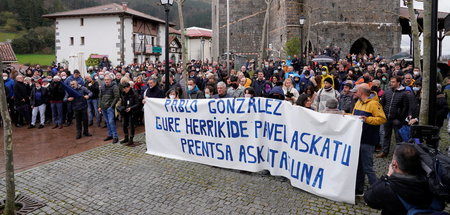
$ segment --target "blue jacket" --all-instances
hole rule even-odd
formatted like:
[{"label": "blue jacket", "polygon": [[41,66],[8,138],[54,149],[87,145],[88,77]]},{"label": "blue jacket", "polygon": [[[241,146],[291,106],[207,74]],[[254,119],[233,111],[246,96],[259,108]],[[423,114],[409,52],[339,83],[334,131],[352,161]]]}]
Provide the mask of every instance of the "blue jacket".
[{"label": "blue jacket", "polygon": [[[74,97],[74,100],[70,102],[72,102],[72,104],[73,110],[77,111],[80,110],[87,109],[88,105],[87,104],[87,99],[84,98],[85,95],[87,95],[90,97],[92,97],[93,93],[86,88],[87,87],[82,86],[78,86],[78,88],[74,89],[77,92],[83,96],[78,97]],[[64,101],[67,101],[68,98],[71,97],[66,91],[66,97],[65,95]]]},{"label": "blue jacket", "polygon": [[13,80],[9,78],[4,82],[4,83],[7,88],[8,88],[9,92],[9,98],[14,96],[14,80]]}]

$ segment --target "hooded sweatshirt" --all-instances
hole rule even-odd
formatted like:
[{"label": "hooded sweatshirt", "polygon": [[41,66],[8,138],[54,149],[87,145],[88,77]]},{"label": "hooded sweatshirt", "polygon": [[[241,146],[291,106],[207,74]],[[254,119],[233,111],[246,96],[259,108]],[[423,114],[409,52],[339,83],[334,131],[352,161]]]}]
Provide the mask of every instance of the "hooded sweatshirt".
[{"label": "hooded sweatshirt", "polygon": [[321,83],[321,87],[319,88],[323,88],[324,87],[324,83],[325,79],[330,78],[333,80],[332,87],[333,88],[335,87],[334,80],[333,75],[332,77],[329,73],[329,70],[327,66],[323,66],[322,68],[325,68],[326,72],[326,75],[321,74],[322,78]]}]

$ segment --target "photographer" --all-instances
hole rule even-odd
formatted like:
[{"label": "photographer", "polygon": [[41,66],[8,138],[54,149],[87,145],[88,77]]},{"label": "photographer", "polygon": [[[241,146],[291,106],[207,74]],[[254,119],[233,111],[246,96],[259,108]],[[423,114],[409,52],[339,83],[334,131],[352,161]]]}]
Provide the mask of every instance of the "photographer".
[{"label": "photographer", "polygon": [[299,96],[299,92],[295,89],[292,83],[292,79],[290,78],[288,78],[284,81],[283,85],[283,89],[282,87],[285,96],[285,100],[290,102],[293,104],[296,102]]},{"label": "photographer", "polygon": [[388,173],[370,187],[364,196],[365,202],[371,207],[377,209],[381,209],[383,215],[388,215],[392,214],[398,215],[407,214],[405,207],[402,202],[403,201],[420,209],[429,209],[433,200],[433,195],[429,189],[428,182],[425,177],[421,165],[421,161],[419,153],[414,146],[406,144],[398,144],[394,152],[393,158],[390,164]]}]

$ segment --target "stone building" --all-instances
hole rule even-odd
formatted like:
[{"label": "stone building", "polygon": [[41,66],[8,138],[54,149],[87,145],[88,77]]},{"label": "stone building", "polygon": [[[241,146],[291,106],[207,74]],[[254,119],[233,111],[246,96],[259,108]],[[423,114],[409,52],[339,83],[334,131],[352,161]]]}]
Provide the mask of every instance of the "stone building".
[{"label": "stone building", "polygon": [[[286,57],[282,50],[284,43],[295,36],[303,39],[303,51],[308,47],[313,51],[319,51],[324,49],[328,46],[332,47],[336,46],[340,48],[342,56],[348,53],[365,53],[380,54],[387,57],[399,52],[402,32],[399,21],[400,11],[400,1],[384,0],[380,1],[360,0],[351,1],[341,0],[272,0],[268,21],[267,39],[264,44],[265,56],[274,57]],[[260,48],[266,7],[265,0],[242,1],[236,0],[229,0],[230,6],[230,51],[234,54],[243,55],[250,59],[257,59]],[[226,54],[226,4],[227,0],[212,0],[213,53],[214,60]],[[305,24],[301,28],[299,20],[302,15],[306,18]]]}]

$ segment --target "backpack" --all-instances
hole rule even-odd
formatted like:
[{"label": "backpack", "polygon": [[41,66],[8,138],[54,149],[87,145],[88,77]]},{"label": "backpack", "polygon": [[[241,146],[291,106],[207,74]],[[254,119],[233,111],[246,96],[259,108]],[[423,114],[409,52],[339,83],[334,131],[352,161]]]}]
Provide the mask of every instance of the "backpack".
[{"label": "backpack", "polygon": [[448,215],[450,214],[441,210],[446,206],[441,204],[443,203],[436,198],[434,198],[431,204],[428,209],[420,209],[415,206],[408,203],[402,198],[398,195],[397,196],[407,211],[407,215],[426,215],[424,214],[431,215]]}]

